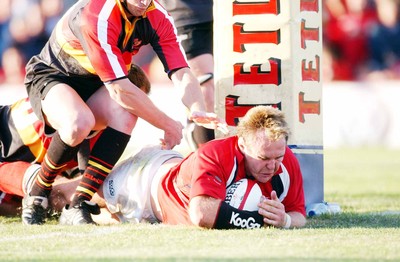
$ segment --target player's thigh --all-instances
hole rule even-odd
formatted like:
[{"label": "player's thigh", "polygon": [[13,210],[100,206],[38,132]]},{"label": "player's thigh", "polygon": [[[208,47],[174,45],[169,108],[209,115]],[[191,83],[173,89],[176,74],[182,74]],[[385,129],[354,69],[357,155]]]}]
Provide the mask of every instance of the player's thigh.
[{"label": "player's thigh", "polygon": [[136,124],[137,118],[136,116],[130,113],[119,104],[111,98],[109,92],[105,86],[102,86],[88,99],[87,104],[95,117],[96,121],[95,130],[99,130],[103,129],[108,126],[125,133],[130,133]]},{"label": "player's thigh", "polygon": [[65,84],[59,83],[49,90],[46,96],[42,102],[42,109],[47,121],[53,128],[58,129],[62,128],[66,126],[81,122],[86,125],[90,125],[94,123],[93,116],[89,108],[75,90],[74,90],[69,86]]}]

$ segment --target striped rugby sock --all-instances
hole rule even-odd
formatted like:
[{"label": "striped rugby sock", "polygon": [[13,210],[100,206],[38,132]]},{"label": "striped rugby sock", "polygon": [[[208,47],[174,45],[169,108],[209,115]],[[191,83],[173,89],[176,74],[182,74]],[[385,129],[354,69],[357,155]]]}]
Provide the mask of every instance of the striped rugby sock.
[{"label": "striped rugby sock", "polygon": [[56,177],[73,157],[76,156],[77,152],[79,148],[79,145],[72,147],[64,143],[61,139],[57,131],[53,136],[46,154],[41,164],[41,168],[29,194],[29,195],[34,196],[39,196],[48,197],[51,191],[54,181]]},{"label": "striped rugby sock", "polygon": [[71,204],[71,206],[78,206],[83,201],[88,200],[90,201],[92,197],[98,190],[104,181],[105,179],[121,156],[125,149],[131,136],[109,127],[107,127],[102,133],[96,142],[90,154],[88,164],[81,181],[78,186]]}]

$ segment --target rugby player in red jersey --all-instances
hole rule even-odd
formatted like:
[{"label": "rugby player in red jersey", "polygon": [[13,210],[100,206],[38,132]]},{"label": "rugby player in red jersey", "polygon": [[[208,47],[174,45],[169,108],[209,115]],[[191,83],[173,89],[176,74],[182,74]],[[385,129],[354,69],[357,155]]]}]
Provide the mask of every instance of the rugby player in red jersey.
[{"label": "rugby player in red jersey", "polygon": [[[250,110],[240,122],[237,135],[209,142],[184,158],[177,152],[170,150],[163,150],[158,146],[146,147],[118,164],[106,179],[95,198],[108,214],[112,214],[115,219],[110,221],[110,216],[93,217],[97,223],[125,222],[160,222],[173,225],[181,224],[220,229],[239,228],[257,228],[263,226],[271,226],[285,228],[303,227],[306,222],[302,176],[299,164],[294,154],[286,145],[289,131],[282,112],[271,107],[260,106]],[[240,210],[229,205],[224,201],[228,187],[243,178],[252,179],[258,184],[264,197],[260,202],[258,211]],[[72,180],[60,186],[51,199],[69,201],[77,182]],[[26,173],[23,187],[27,188],[35,173]],[[20,177],[18,186],[22,187]]]}]

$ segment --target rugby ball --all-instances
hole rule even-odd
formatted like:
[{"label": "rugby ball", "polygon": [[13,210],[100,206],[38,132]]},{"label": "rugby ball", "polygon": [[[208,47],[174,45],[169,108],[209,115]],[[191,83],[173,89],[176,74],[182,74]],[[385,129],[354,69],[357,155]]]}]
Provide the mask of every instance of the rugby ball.
[{"label": "rugby ball", "polygon": [[261,190],[259,186],[255,181],[247,179],[242,179],[230,185],[227,189],[226,192],[225,202],[234,207],[240,210],[253,211],[258,211],[258,206],[257,206],[260,201],[262,194]]}]

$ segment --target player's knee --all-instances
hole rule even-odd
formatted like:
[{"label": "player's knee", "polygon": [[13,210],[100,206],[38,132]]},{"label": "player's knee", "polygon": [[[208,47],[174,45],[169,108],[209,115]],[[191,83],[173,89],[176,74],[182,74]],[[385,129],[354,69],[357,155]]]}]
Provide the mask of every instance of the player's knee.
[{"label": "player's knee", "polygon": [[84,113],[80,115],[75,119],[66,123],[65,124],[59,131],[60,134],[63,139],[67,144],[74,145],[79,143],[83,141],[89,134],[93,129],[95,125],[95,119],[93,115],[94,114],[86,114]]},{"label": "player's knee", "polygon": [[131,133],[136,124],[138,117],[135,115],[129,112],[125,109],[121,107],[117,108],[113,111],[113,117],[111,117],[108,121],[108,126],[112,127],[123,132],[127,133]]},{"label": "player's knee", "polygon": [[81,132],[81,133],[85,134],[85,137],[92,131],[95,125],[95,118],[93,114],[86,114],[84,118],[79,118],[77,122],[77,132]]}]

